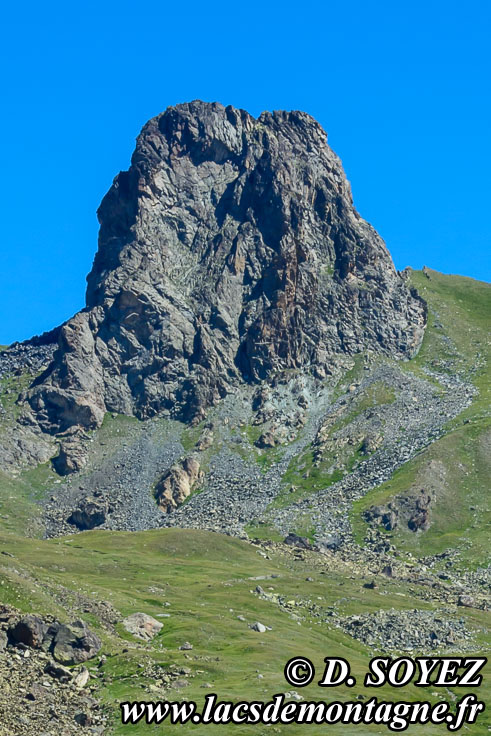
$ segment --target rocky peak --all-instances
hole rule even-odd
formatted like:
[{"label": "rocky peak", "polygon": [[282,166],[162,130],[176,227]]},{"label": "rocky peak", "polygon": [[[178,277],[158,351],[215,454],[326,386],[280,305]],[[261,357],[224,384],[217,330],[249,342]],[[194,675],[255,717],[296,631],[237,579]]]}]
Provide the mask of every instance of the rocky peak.
[{"label": "rocky peak", "polygon": [[240,381],[258,382],[286,369],[309,372],[323,380],[344,358],[368,348],[409,359],[419,349],[425,325],[425,305],[397,273],[382,238],[356,212],[340,161],[328,146],[326,133],[312,117],[300,111],[265,113],[256,119],[246,112],[219,104],[196,101],[171,108],[146,123],[139,136],[129,169],[117,176],[99,208],[100,231],[98,249],[88,280],[86,308],[62,326],[54,362],[29,393],[29,400],[41,425],[51,431],[64,431],[77,424],[85,428],[99,426],[106,410],[147,417],[166,410],[187,420],[200,418]]}]

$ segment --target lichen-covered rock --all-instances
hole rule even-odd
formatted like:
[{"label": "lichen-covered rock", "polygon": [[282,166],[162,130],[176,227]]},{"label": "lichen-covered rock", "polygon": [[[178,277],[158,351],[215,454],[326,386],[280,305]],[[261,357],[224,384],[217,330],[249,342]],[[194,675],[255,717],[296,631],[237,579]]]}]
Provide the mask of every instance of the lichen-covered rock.
[{"label": "lichen-covered rock", "polygon": [[301,112],[266,112],[256,119],[243,110],[198,101],[173,107],[148,122],[139,136],[130,169],[118,175],[98,210],[100,224],[99,247],[88,281],[86,308],[60,328],[59,346],[50,369],[28,393],[28,399],[42,427],[55,432],[72,426],[99,427],[106,410],[147,418],[164,410],[195,423],[238,382],[266,380],[283,369],[300,369],[325,378],[342,359],[368,347],[403,359],[414,355],[420,345],[425,324],[425,305],[396,271],[383,241],[354,209],[350,189],[338,157],[329,148],[324,130],[311,116]]}]

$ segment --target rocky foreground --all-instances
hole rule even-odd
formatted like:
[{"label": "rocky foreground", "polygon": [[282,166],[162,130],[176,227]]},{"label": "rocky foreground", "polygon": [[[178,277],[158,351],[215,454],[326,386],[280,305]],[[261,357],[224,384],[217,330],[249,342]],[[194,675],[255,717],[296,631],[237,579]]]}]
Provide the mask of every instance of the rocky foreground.
[{"label": "rocky foreground", "polygon": [[[19,611],[5,606],[0,606],[0,680],[2,684],[0,691],[0,735],[5,736],[25,736],[32,733],[41,736],[56,734],[67,736],[84,732],[96,736],[105,733],[106,718],[97,698],[92,697],[97,688],[87,667],[81,664],[93,659],[101,647],[101,641],[80,621],[65,625],[53,620],[46,621],[35,615],[22,616]],[[79,664],[74,668],[65,666]]]}]

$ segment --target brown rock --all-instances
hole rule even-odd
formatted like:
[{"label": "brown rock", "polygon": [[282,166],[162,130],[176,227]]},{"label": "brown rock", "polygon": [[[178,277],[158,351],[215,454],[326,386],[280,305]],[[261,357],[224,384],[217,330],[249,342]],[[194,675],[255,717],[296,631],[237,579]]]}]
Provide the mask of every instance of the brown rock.
[{"label": "brown rock", "polygon": [[179,463],[174,465],[164,475],[157,484],[155,494],[159,505],[162,510],[169,513],[176,509],[190,494],[197,481],[200,479],[200,464],[196,457],[190,456]]},{"label": "brown rock", "polygon": [[107,503],[103,500],[88,497],[81,501],[79,505],[72,513],[67,520],[71,524],[75,525],[79,530],[90,530],[104,523],[106,519],[107,509]]}]

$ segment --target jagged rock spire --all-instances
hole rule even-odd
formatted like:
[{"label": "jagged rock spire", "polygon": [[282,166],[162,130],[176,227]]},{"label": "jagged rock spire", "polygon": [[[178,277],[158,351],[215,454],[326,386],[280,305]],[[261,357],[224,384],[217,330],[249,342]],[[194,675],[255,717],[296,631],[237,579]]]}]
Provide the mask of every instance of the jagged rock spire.
[{"label": "jagged rock spire", "polygon": [[166,409],[186,419],[200,417],[208,406],[215,404],[238,381],[261,381],[286,368],[312,372],[322,379],[345,357],[369,348],[406,359],[415,354],[421,342],[425,324],[425,305],[397,273],[382,238],[357,214],[340,161],[328,146],[326,133],[312,117],[302,111],[265,113],[256,119],[246,112],[219,104],[197,101],[172,107],[146,124],[138,138],[130,169],[117,176],[99,208],[100,232],[98,250],[88,280],[86,307],[61,329],[59,348],[50,370],[28,394],[41,425],[62,431],[74,425],[98,427],[106,410],[147,417]]}]

